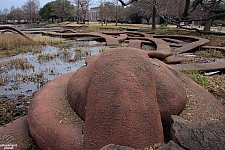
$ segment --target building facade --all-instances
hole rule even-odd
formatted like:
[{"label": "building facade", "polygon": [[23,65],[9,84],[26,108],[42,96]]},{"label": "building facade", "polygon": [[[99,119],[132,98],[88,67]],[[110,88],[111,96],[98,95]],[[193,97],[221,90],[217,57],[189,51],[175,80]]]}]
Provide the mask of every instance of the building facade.
[{"label": "building facade", "polygon": [[101,7],[92,7],[94,8],[90,8],[89,13],[89,21],[94,22],[96,22],[100,20],[100,14],[99,16],[100,8]]}]

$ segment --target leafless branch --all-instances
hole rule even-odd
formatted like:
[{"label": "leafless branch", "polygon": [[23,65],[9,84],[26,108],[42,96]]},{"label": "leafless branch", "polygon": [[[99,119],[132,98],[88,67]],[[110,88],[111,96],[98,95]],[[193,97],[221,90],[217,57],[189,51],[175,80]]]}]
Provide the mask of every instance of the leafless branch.
[{"label": "leafless branch", "polygon": [[134,2],[137,2],[139,0],[131,0],[126,3],[122,0],[119,0],[120,3],[124,6],[126,6]]}]

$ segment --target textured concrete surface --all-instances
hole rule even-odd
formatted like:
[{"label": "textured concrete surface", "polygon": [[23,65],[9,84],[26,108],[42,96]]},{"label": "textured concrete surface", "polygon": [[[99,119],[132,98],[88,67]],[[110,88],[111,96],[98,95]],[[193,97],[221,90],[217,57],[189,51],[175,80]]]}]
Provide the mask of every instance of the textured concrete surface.
[{"label": "textured concrete surface", "polygon": [[[70,78],[67,88],[68,100],[73,108],[85,121],[84,135],[85,147],[87,149],[99,149],[103,146],[112,143],[120,145],[124,145],[136,148],[142,148],[163,141],[162,126],[161,120],[165,125],[169,125],[170,115],[179,114],[185,106],[187,99],[185,91],[176,78],[165,66],[166,64],[156,59],[152,59],[142,50],[131,48],[116,48],[105,51],[100,55],[88,57],[86,61],[87,65],[81,68]],[[110,135],[109,137],[105,138],[106,135]]]},{"label": "textured concrete surface", "polygon": [[[34,146],[34,142],[31,136],[30,135],[28,128],[27,116],[20,118],[14,121],[13,122],[8,124],[4,127],[0,127],[0,145],[12,144],[13,146],[14,144],[13,149],[28,149],[29,146],[32,145]],[[1,146],[0,149],[4,149],[4,146]]]},{"label": "textured concrete surface", "polygon": [[204,72],[216,71],[220,70],[225,69],[225,59],[221,59],[223,60],[214,61],[216,62],[206,63],[200,63],[184,64],[176,64],[170,65],[173,67],[181,71],[189,70],[190,71],[206,71]]},{"label": "textured concrete surface", "polygon": [[[85,149],[99,149],[105,145],[112,143],[120,145],[124,145],[132,147],[139,148],[163,141],[163,134],[160,114],[156,100],[156,95],[153,68],[154,67],[145,52],[137,49],[120,48],[116,49],[113,49],[106,51],[96,59],[95,63],[92,63],[84,67],[77,71],[77,75],[73,75],[69,82],[68,89],[68,99],[72,105],[73,101],[82,96],[76,96],[81,94],[74,94],[74,91],[87,91],[86,106],[81,102],[75,106],[81,106],[85,111],[85,126],[84,131]],[[78,80],[82,85],[87,84],[88,88],[77,89],[77,87],[72,87]],[[82,76],[87,73],[93,75],[88,80],[89,76]],[[80,77],[84,82],[81,82]]]},{"label": "textured concrete surface", "polygon": [[199,47],[209,42],[209,40],[207,39],[202,38],[198,37],[191,36],[177,35],[156,35],[152,37],[155,38],[165,38],[180,39],[185,39],[191,41],[188,44],[184,45],[181,47],[175,49],[174,52],[178,53],[182,53],[187,52],[194,49],[195,48]]},{"label": "textured concrete surface", "polygon": [[38,145],[42,149],[71,149],[82,150],[84,146],[82,135],[83,133],[83,121],[79,117],[73,110],[69,104],[66,98],[66,87],[69,79],[73,73],[69,73],[58,77],[48,83],[48,84],[44,85],[40,91],[36,93],[30,105],[28,116],[29,130],[32,136]]},{"label": "textured concrete surface", "polygon": [[166,67],[167,65],[157,59],[153,59],[153,61],[157,62],[159,66],[160,67],[155,67],[155,71],[154,72],[155,76],[156,88],[157,101],[159,108],[161,116],[162,121],[164,126],[169,126],[171,117],[171,115],[176,115],[180,113],[184,108],[186,105],[187,101],[187,97],[186,92],[179,79]]}]

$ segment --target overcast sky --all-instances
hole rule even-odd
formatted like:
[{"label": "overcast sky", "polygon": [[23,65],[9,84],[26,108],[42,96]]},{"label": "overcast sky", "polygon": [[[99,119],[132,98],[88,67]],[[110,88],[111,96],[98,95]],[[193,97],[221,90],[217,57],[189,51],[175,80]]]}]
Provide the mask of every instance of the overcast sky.
[{"label": "overcast sky", "polygon": [[[20,7],[25,4],[26,1],[27,3],[27,0],[0,0],[0,10],[4,10],[2,9],[6,8],[10,10],[10,9],[13,4],[15,8]],[[51,2],[53,0],[39,0],[40,2],[41,7],[45,5],[47,2]]]},{"label": "overcast sky", "polygon": [[[0,10],[4,10],[2,9],[7,8],[9,11],[11,7],[13,4],[15,8],[20,7],[25,4],[26,1],[27,3],[27,0],[0,0]],[[42,7],[47,3],[55,0],[39,0],[40,2],[41,7]],[[99,0],[91,0],[91,5],[92,5],[98,1]],[[69,0],[72,2],[75,0]]]}]

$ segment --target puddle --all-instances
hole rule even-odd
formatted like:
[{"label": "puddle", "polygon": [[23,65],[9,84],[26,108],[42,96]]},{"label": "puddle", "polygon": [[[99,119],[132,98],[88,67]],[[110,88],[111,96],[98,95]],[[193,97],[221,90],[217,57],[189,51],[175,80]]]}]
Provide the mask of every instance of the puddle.
[{"label": "puddle", "polygon": [[90,45],[98,44],[100,42],[92,41],[80,41],[74,42],[74,40],[72,46],[68,48],[60,48],[48,45],[44,46],[41,53],[33,54],[31,52],[17,55],[12,57],[4,58],[0,59],[0,62],[9,61],[9,59],[12,63],[1,67],[0,69],[5,71],[0,72],[0,80],[1,82],[2,79],[3,83],[0,82],[0,98],[3,97],[10,97],[14,95],[19,95],[32,96],[33,93],[40,89],[43,85],[52,80],[56,77],[69,72],[74,72],[81,67],[85,65],[85,57],[93,55],[98,54],[107,49],[109,47],[101,46],[95,47]]},{"label": "puddle", "polygon": [[221,72],[222,71],[212,71],[214,72],[210,72],[204,73],[204,76],[209,76],[217,74]]},{"label": "puddle", "polygon": [[193,57],[197,57],[197,55],[193,53],[181,53],[183,54],[179,54],[178,56],[182,56]]}]

